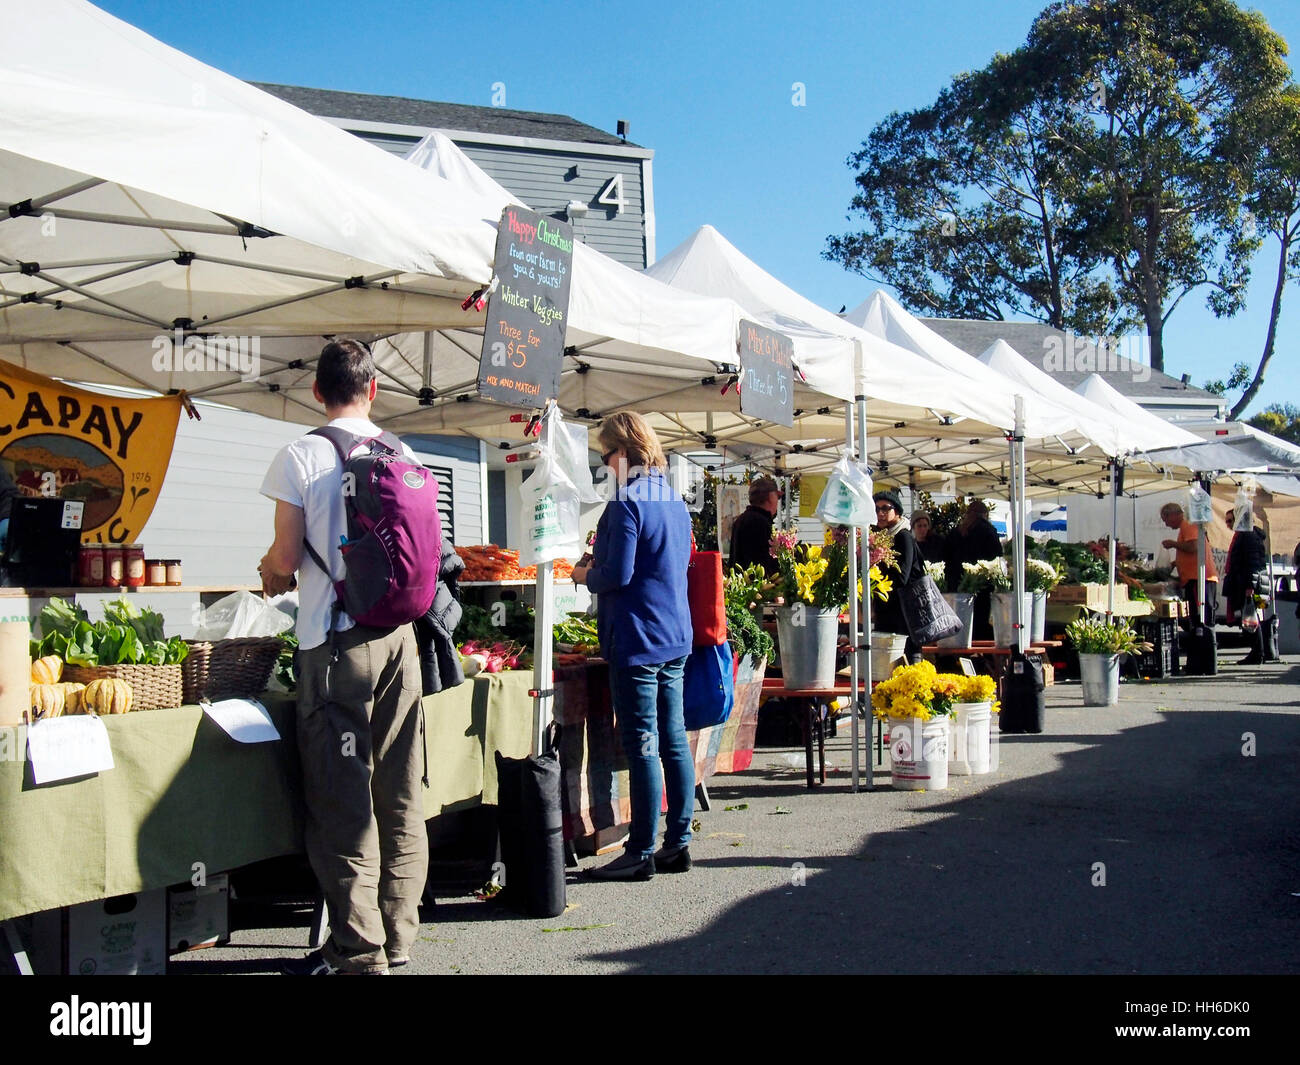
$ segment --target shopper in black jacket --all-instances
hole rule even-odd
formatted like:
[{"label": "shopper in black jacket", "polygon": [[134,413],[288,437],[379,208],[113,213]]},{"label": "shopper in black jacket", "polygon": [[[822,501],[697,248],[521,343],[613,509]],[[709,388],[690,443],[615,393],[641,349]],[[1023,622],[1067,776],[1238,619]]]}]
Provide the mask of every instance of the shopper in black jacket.
[{"label": "shopper in black jacket", "polygon": [[[1255,595],[1258,575],[1267,571],[1268,558],[1264,532],[1258,526],[1235,532],[1231,542],[1225,567],[1223,593],[1228,609],[1228,624],[1244,617],[1246,602]],[[1247,629],[1243,624],[1243,631],[1251,651],[1239,664],[1259,664],[1263,662],[1263,639],[1262,624],[1257,618],[1254,627]],[[1235,528],[1235,513],[1230,509],[1225,516],[1229,528]]]},{"label": "shopper in black jacket", "polygon": [[897,558],[896,566],[881,564],[882,574],[890,580],[892,586],[888,598],[873,603],[872,629],[878,631],[908,636],[905,652],[909,663],[921,661],[921,647],[911,637],[902,608],[901,599],[903,588],[921,579],[924,575],[924,557],[907,524],[903,519],[901,499],[894,489],[883,489],[875,492],[876,528],[890,533]]},{"label": "shopper in black jacket", "polygon": [[[957,591],[963,574],[963,564],[996,559],[1002,557],[1002,544],[997,531],[989,520],[987,506],[979,499],[970,502],[961,521],[947,540],[946,571],[948,591]],[[990,618],[991,596],[989,592],[981,592],[974,601],[973,639],[992,639],[993,632]]]}]

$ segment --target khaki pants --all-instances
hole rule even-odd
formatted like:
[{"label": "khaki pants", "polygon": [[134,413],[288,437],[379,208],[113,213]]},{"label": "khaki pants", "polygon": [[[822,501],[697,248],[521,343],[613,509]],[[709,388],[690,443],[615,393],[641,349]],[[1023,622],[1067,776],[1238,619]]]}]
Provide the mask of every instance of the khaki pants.
[{"label": "khaki pants", "polygon": [[420,674],[413,628],[408,625],[390,631],[357,626],[336,636],[338,659],[332,663],[329,643],[300,653],[297,731],[307,812],[305,835],[307,853],[328,905],[331,935],[323,950],[327,960],[347,971],[362,972],[386,969],[388,958],[408,957],[419,927],[418,907],[427,876],[428,855],[423,806],[424,733],[420,705]]}]

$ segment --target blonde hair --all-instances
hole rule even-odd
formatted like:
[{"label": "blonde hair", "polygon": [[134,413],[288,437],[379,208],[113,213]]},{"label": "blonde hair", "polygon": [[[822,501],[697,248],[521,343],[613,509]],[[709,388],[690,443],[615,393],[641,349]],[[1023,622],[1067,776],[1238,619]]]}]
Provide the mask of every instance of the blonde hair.
[{"label": "blonde hair", "polygon": [[640,414],[625,411],[611,415],[602,424],[597,436],[603,452],[618,447],[625,452],[630,466],[655,469],[661,471],[666,469],[667,461],[654,429]]}]

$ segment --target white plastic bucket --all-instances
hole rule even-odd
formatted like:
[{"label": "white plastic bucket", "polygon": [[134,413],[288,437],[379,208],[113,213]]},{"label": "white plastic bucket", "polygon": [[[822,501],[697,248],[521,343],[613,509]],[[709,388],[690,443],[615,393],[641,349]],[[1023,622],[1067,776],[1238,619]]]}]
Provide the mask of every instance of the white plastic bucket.
[{"label": "white plastic bucket", "polygon": [[1047,592],[1040,591],[1033,593],[1031,633],[1031,642],[1041,642],[1045,640],[1046,607],[1047,603]]},{"label": "white plastic bucket", "polygon": [[[1010,647],[1015,645],[1014,612],[1015,596],[1013,592],[994,592],[991,597],[991,613],[995,644],[999,647]],[[1024,593],[1021,614],[1021,623],[1028,627],[1032,621],[1033,593]]]},{"label": "white plastic bucket", "polygon": [[1079,654],[1080,672],[1083,695],[1083,705],[1088,706],[1109,706],[1118,704],[1119,690],[1119,654]]},{"label": "white plastic bucket", "polygon": [[924,720],[916,718],[906,719],[890,719],[890,749],[892,786],[899,790],[945,790],[948,782],[948,751],[950,744],[950,719],[946,716]]},{"label": "white plastic bucket", "polygon": [[989,773],[993,767],[991,737],[990,732],[992,712],[990,702],[955,704],[954,709],[956,715],[952,725],[952,741],[950,745],[948,771],[951,775],[975,775]]},{"label": "white plastic bucket", "polygon": [[873,633],[871,639],[871,673],[873,681],[883,680],[891,676],[894,669],[905,656],[907,636],[890,633]]},{"label": "white plastic bucket", "polygon": [[937,642],[939,646],[958,648],[970,647],[973,637],[975,593],[955,592],[957,593],[943,593],[943,597],[953,609],[961,621],[963,627],[951,636],[941,638]]}]

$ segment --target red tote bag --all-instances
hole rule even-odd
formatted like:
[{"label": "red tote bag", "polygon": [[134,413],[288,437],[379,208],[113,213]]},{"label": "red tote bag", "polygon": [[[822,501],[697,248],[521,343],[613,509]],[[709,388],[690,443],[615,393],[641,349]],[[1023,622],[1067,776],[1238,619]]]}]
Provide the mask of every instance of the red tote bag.
[{"label": "red tote bag", "polygon": [[727,635],[724,595],[722,553],[714,551],[697,551],[692,548],[687,577],[687,592],[693,630],[693,646],[698,647],[715,647],[725,642]]}]

